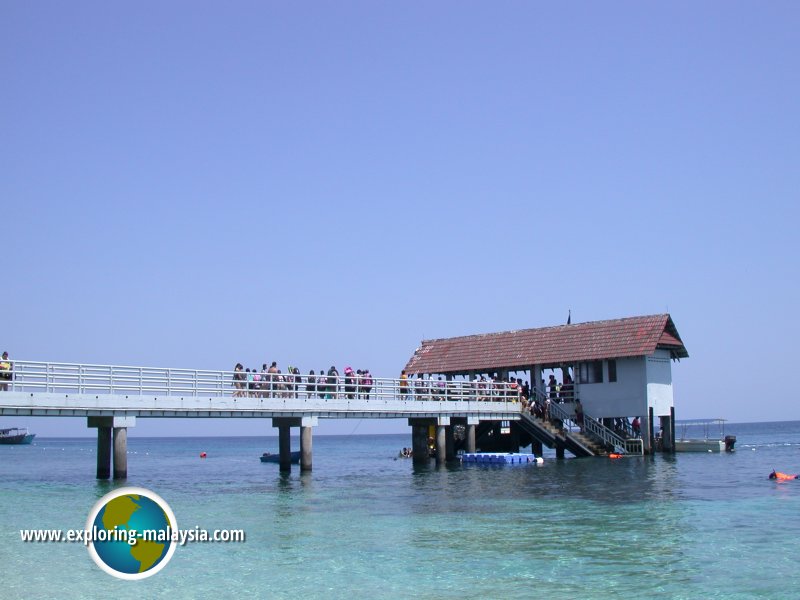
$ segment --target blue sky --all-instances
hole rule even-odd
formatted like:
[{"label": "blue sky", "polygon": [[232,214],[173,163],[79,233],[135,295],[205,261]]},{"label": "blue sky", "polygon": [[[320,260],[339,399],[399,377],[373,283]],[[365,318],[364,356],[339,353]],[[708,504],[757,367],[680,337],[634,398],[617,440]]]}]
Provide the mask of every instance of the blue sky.
[{"label": "blue sky", "polygon": [[[790,2],[549,3],[195,2],[5,2],[0,5],[0,66],[3,76],[0,158],[4,269],[0,345],[16,359],[217,369],[275,361],[306,371],[335,364],[370,368],[376,376],[396,376],[421,339],[561,324],[571,308],[574,322],[670,311],[691,357],[673,366],[677,418],[724,417],[736,421],[800,419],[793,385],[798,297],[797,191],[800,187],[800,6]],[[132,435],[273,434],[269,422],[141,420]],[[43,435],[89,435],[83,419],[2,419],[26,424]],[[326,423],[319,433],[408,431],[404,421]]]}]

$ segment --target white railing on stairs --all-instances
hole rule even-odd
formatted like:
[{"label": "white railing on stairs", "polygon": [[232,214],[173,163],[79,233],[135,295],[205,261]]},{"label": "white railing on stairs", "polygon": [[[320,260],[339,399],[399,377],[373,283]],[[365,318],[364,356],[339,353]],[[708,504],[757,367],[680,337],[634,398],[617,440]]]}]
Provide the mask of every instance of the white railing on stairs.
[{"label": "white railing on stairs", "polygon": [[[643,454],[643,441],[639,438],[624,438],[605,426],[599,421],[588,415],[584,412],[583,421],[583,431],[592,437],[599,440],[608,447],[613,448],[615,452],[622,454]],[[565,423],[580,427],[576,420],[573,402],[560,403],[550,400],[549,405],[549,417],[558,419]],[[541,402],[546,402],[546,396],[542,393],[535,390],[534,396]],[[577,400],[577,392],[575,395]]]}]

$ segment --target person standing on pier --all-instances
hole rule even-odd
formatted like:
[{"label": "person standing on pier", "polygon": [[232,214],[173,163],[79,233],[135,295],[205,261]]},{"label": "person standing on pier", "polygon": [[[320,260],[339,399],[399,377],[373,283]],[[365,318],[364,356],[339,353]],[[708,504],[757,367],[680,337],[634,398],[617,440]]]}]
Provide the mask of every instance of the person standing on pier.
[{"label": "person standing on pier", "polygon": [[424,400],[428,399],[428,390],[424,375],[418,375],[414,385],[415,389],[415,395],[417,400]]},{"label": "person standing on pier", "polygon": [[268,375],[267,383],[268,385],[268,397],[273,397],[278,395],[275,391],[277,388],[277,376],[278,370],[276,361],[272,361],[271,365],[267,371]]},{"label": "person standing on pier", "polygon": [[350,366],[347,366],[344,371],[344,386],[345,394],[348,399],[354,399],[356,386],[354,385],[355,381],[353,370]]},{"label": "person standing on pier", "polygon": [[560,394],[563,402],[572,402],[574,399],[574,386],[570,375],[566,374],[564,377],[564,380],[560,390]]},{"label": "person standing on pier", "polygon": [[549,398],[551,401],[555,401],[557,397],[557,382],[554,375],[550,373],[548,384],[549,394]]},{"label": "person standing on pier", "polygon": [[575,402],[574,413],[575,411],[575,421],[579,428],[581,433],[585,432],[584,431],[584,413],[582,405],[578,398]]},{"label": "person standing on pier", "polygon": [[369,369],[364,369],[362,372],[362,387],[364,399],[369,400],[371,391],[373,384],[373,379]]},{"label": "person standing on pier", "polygon": [[330,367],[327,374],[328,375],[327,380],[328,385],[327,389],[327,393],[326,398],[331,399],[338,395],[338,390],[339,374],[334,365]]},{"label": "person standing on pier", "polygon": [[240,362],[235,365],[233,378],[235,391],[233,393],[233,397],[241,397],[243,393],[242,391],[243,387],[243,383],[245,378],[243,371],[244,367]]},{"label": "person standing on pier", "polygon": [[8,351],[3,351],[2,358],[0,361],[0,390],[4,391],[8,391],[9,381],[12,381],[12,374],[13,366],[9,358]]},{"label": "person standing on pier", "polygon": [[399,386],[401,395],[408,395],[408,376],[405,370],[401,371]]},{"label": "person standing on pier", "polygon": [[266,363],[262,363],[262,368],[260,372],[261,390],[259,396],[262,398],[268,397],[269,393],[269,385],[270,376],[268,372],[268,368]]},{"label": "person standing on pier", "polygon": [[316,379],[314,370],[310,370],[309,374],[306,380],[306,397],[310,399],[310,398],[314,397],[315,392],[316,388]]}]

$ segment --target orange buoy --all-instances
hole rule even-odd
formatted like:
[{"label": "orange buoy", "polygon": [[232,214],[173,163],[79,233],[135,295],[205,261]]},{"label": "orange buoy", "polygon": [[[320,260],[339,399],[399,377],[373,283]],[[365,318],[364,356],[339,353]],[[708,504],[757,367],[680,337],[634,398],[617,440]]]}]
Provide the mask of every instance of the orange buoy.
[{"label": "orange buoy", "polygon": [[207,453],[205,452],[201,452],[200,454],[200,458],[205,458],[207,457]]},{"label": "orange buoy", "polygon": [[618,453],[611,453],[607,456],[611,459],[618,459],[623,457],[623,455]]}]

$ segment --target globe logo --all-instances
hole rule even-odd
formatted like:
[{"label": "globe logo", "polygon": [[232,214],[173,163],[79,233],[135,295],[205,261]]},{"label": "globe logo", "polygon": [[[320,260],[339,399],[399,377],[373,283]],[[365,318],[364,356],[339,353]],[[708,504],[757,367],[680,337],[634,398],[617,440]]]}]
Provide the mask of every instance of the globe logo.
[{"label": "globe logo", "polygon": [[123,487],[103,496],[95,505],[88,516],[86,528],[91,534],[88,550],[95,563],[106,572],[116,577],[129,580],[142,579],[153,575],[166,566],[178,545],[173,539],[173,532],[177,533],[177,524],[173,513],[169,506],[160,496],[145,488]]}]

